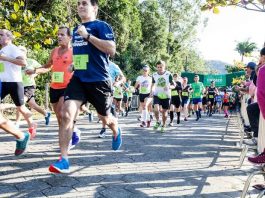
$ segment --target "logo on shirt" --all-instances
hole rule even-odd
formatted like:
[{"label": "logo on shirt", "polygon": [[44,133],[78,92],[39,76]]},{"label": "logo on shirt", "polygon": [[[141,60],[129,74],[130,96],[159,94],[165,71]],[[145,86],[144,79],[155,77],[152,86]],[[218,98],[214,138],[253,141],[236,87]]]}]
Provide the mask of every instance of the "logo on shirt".
[{"label": "logo on shirt", "polygon": [[159,77],[161,78],[158,78],[157,82],[157,86],[160,87],[166,87],[166,81],[163,77]]}]

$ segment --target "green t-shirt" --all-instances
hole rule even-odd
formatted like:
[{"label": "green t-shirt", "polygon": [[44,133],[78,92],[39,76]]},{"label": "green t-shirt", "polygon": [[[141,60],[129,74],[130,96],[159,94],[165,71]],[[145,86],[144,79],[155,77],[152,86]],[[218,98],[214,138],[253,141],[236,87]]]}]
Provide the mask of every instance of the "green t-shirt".
[{"label": "green t-shirt", "polygon": [[41,63],[40,65],[36,60],[28,58],[27,61],[27,65],[24,67],[22,67],[22,75],[23,83],[24,87],[31,86],[35,86],[36,84],[34,79],[36,75],[35,74],[31,75],[28,75],[24,72],[27,70],[35,70],[33,69],[41,67]]},{"label": "green t-shirt", "polygon": [[192,86],[193,91],[192,96],[192,98],[202,98],[203,92],[202,94],[204,87],[204,86],[202,82],[197,82],[199,83],[193,83],[191,84]]}]

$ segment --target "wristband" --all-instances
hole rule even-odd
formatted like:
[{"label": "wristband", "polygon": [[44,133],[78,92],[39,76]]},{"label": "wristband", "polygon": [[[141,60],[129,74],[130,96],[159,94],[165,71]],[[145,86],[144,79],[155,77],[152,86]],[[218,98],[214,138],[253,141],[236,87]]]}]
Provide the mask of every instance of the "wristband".
[{"label": "wristband", "polygon": [[89,32],[88,35],[86,38],[87,41],[89,41],[91,34]]}]

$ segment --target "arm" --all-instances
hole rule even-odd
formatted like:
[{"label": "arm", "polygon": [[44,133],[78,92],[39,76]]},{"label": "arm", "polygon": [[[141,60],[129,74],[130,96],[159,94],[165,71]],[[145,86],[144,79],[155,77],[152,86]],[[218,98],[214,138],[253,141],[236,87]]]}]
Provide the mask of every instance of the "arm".
[{"label": "arm", "polygon": [[116,45],[114,41],[110,40],[106,40],[100,39],[88,33],[85,27],[85,26],[82,25],[78,27],[78,34],[84,38],[86,40],[92,44],[101,51],[105,53],[111,55],[109,56],[114,56],[116,52]]},{"label": "arm", "polygon": [[19,66],[23,66],[22,67],[26,66],[27,63],[24,57],[20,56],[16,57],[17,58],[13,58],[3,55],[4,54],[0,54],[0,60],[9,62]]}]

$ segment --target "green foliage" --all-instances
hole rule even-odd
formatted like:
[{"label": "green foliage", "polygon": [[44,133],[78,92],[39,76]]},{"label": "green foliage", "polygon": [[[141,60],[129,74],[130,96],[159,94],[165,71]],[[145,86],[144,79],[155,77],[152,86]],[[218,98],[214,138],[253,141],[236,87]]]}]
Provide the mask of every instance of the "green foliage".
[{"label": "green foliage", "polygon": [[210,10],[214,11],[212,12],[218,15],[219,11],[218,7],[233,6],[237,6],[245,9],[248,10],[261,12],[265,12],[265,1],[263,0],[206,0],[206,3],[202,5],[201,9],[204,10]]},{"label": "green foliage", "polygon": [[257,49],[257,47],[256,43],[252,42],[249,41],[249,39],[247,40],[242,42],[238,42],[236,46],[236,49],[235,49],[241,56],[241,61],[242,63],[245,56],[250,56],[252,52],[256,49]]},{"label": "green foliage", "polygon": [[227,65],[225,66],[226,70],[228,73],[232,73],[236,72],[243,71],[245,70],[245,66],[243,62],[238,61],[234,61],[234,64],[232,65]]}]

